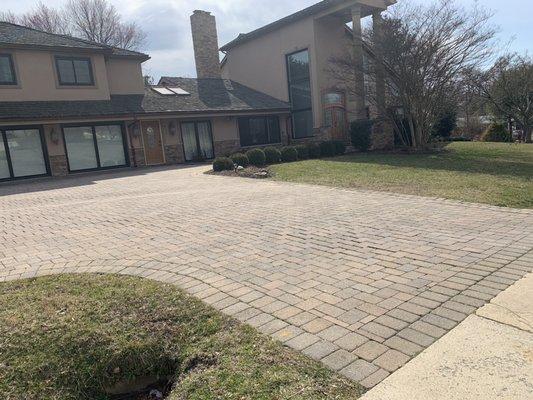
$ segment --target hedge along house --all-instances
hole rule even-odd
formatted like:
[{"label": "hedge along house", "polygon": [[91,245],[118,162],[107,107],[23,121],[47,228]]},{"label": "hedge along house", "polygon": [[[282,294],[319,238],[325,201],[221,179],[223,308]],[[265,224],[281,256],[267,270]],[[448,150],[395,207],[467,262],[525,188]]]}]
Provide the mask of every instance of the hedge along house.
[{"label": "hedge along house", "polygon": [[209,13],[195,12],[191,19],[199,79],[164,78],[159,85],[145,87],[140,65],[150,57],[141,53],[119,49],[67,36],[51,34],[0,21],[0,181],[50,175],[59,176],[86,171],[125,167],[172,164],[209,159],[265,142],[286,143],[289,108],[287,103],[233,81],[221,79],[215,20]]},{"label": "hedge along house", "polygon": [[[362,40],[362,18],[372,17],[374,31],[379,33],[382,20],[381,14],[397,0],[324,0],[305,9],[246,34],[242,34],[221,48],[225,55],[222,66],[223,76],[287,102],[291,104],[291,129],[290,136],[294,142],[302,141],[335,139],[349,141],[348,123],[353,120],[378,119],[384,115],[385,100],[385,87],[384,74],[371,85],[366,79],[363,69],[368,57],[379,57],[379,49],[370,50]],[[361,66],[354,69],[356,89],[348,91],[344,82],[336,81],[328,71],[334,58],[341,57],[348,53],[353,54],[355,62]],[[376,124],[372,139],[374,149],[393,147],[394,142],[393,131]],[[384,99],[376,106],[371,104],[365,94],[374,89],[376,99]]]}]

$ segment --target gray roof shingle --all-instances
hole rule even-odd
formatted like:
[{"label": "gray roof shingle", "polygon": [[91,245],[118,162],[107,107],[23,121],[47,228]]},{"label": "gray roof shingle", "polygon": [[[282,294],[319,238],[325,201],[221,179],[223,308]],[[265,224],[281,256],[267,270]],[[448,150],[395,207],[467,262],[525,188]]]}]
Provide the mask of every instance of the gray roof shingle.
[{"label": "gray roof shingle", "polygon": [[126,57],[136,57],[146,59],[150,57],[142,53],[113,47],[86,40],[64,35],[53,34],[38,30],[6,22],[0,21],[0,46],[4,45],[14,46],[43,47],[58,48],[68,50],[76,49],[79,50],[89,50],[106,53],[117,56]]},{"label": "gray roof shingle", "polygon": [[30,119],[93,118],[109,116],[127,116],[153,114],[232,113],[239,112],[288,111],[290,107],[287,103],[232,81],[220,79],[206,79],[172,78],[162,78],[161,82],[171,86],[179,86],[191,95],[171,96],[165,96],[156,92],[151,88],[146,88],[144,95],[113,95],[110,100],[88,101],[54,101],[14,102],[0,102],[0,120],[7,120],[12,121]]}]

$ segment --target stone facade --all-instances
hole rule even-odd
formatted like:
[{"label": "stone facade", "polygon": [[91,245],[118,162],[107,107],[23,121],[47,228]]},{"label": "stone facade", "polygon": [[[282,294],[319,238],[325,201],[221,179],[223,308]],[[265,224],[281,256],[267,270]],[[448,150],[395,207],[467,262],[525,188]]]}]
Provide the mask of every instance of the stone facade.
[{"label": "stone facade", "polygon": [[373,127],[372,132],[372,150],[389,150],[394,148],[394,134],[393,130],[391,126],[385,122],[376,122]]},{"label": "stone facade", "polygon": [[129,151],[130,165],[132,167],[142,167],[146,166],[145,156],[144,153],[144,149],[141,147],[136,147],[132,149],[130,147]]},{"label": "stone facade", "polygon": [[185,161],[182,145],[178,145],[164,145],[166,165],[170,165],[184,163]]},{"label": "stone facade", "polygon": [[68,174],[68,168],[67,157],[64,155],[59,155],[57,156],[51,156],[49,157],[50,167],[50,171],[52,176],[67,176]]},{"label": "stone facade", "polygon": [[206,11],[196,10],[191,17],[191,24],[193,41],[195,56],[197,75],[198,79],[205,78],[220,78],[221,76],[217,30],[215,17]]},{"label": "stone facade", "polygon": [[215,141],[214,144],[215,152],[215,156],[218,157],[228,156],[237,152],[241,150],[241,146],[239,140],[226,140],[224,141]]}]

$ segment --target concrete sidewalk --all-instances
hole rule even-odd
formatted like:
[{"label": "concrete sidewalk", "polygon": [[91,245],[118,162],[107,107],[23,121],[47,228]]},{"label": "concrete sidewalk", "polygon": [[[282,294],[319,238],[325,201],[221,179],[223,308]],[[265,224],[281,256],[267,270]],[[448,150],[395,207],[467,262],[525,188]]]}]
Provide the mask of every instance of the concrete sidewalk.
[{"label": "concrete sidewalk", "polygon": [[489,304],[485,306],[405,366],[366,394],[361,400],[512,400],[533,399],[533,275],[532,273],[498,296]]}]

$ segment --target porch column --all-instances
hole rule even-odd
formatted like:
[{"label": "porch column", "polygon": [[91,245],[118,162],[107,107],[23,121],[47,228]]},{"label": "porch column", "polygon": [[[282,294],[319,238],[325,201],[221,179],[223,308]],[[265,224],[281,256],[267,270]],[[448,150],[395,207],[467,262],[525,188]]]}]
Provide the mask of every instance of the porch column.
[{"label": "porch column", "polygon": [[384,60],[383,47],[383,21],[381,11],[377,11],[373,13],[374,48],[374,51],[376,56],[375,71],[376,82],[375,83],[377,112],[379,120],[385,116],[386,108],[386,95],[385,72],[383,60]]},{"label": "porch column", "polygon": [[356,5],[351,9],[353,25],[353,58],[355,81],[354,80],[355,106],[356,119],[366,119],[367,117],[365,99],[365,85],[364,80],[365,76],[364,71],[364,57],[361,22],[361,5]]}]

